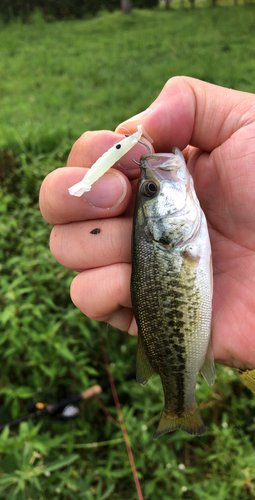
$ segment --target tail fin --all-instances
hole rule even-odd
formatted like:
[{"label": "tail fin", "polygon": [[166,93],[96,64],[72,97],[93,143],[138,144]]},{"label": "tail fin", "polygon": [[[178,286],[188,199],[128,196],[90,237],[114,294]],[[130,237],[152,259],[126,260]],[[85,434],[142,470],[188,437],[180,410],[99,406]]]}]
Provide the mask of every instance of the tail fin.
[{"label": "tail fin", "polygon": [[206,433],[206,428],[204,424],[199,410],[197,406],[193,410],[184,412],[180,417],[177,416],[164,409],[162,413],[158,427],[152,439],[156,439],[167,432],[171,432],[175,430],[180,429],[192,435],[196,435],[201,436]]}]

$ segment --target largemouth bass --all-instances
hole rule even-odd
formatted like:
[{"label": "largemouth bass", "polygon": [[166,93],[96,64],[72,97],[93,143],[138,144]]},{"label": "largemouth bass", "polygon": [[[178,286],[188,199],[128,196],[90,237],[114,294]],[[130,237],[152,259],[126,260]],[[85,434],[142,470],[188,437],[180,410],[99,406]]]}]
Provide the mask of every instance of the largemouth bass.
[{"label": "largemouth bass", "polygon": [[195,399],[195,390],[198,373],[201,372],[208,384],[212,386],[215,376],[214,362],[210,341],[212,291],[211,250],[206,220],[194,190],[193,180],[186,166],[184,158],[178,148],[174,148],[172,154],[159,154],[143,155],[140,160],[141,173],[138,185],[132,237],[132,266],[131,289],[132,304],[138,328],[137,381],[144,385],[154,373],[158,373],[161,379],[165,398],[165,404],[154,439],[166,433],[180,428],[190,434],[202,435],[207,432]]}]

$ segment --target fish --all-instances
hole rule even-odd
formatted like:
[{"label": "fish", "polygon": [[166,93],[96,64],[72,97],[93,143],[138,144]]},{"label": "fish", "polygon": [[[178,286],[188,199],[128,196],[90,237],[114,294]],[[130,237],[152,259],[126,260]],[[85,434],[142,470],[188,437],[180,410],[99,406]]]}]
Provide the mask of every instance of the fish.
[{"label": "fish", "polygon": [[182,154],[178,148],[173,148],[172,153],[143,154],[140,159],[141,174],[138,183],[133,222],[132,249],[131,299],[138,330],[138,343],[136,367],[136,378],[139,383],[145,385],[154,374],[159,374],[162,383],[165,403],[154,439],[168,432],[180,429],[192,435],[202,436],[206,431],[195,397],[195,391],[198,373],[202,374],[209,386],[213,384],[215,377],[215,368],[210,336],[211,329],[212,296],[213,290],[211,248],[206,219],[197,198],[192,177],[189,172]]}]

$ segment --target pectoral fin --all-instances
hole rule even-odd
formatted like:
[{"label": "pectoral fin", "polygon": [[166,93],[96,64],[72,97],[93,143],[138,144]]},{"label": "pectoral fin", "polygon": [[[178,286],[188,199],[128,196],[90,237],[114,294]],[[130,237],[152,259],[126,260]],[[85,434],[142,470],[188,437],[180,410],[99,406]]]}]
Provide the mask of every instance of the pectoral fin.
[{"label": "pectoral fin", "polygon": [[209,343],[205,360],[200,370],[201,373],[204,378],[210,387],[211,386],[212,386],[215,380],[215,369],[213,352],[212,350],[211,341],[209,341]]},{"label": "pectoral fin", "polygon": [[151,366],[151,365],[148,358],[143,346],[142,341],[138,334],[138,346],[136,364],[136,376],[137,382],[143,385],[145,385],[150,378],[155,374],[155,372]]}]

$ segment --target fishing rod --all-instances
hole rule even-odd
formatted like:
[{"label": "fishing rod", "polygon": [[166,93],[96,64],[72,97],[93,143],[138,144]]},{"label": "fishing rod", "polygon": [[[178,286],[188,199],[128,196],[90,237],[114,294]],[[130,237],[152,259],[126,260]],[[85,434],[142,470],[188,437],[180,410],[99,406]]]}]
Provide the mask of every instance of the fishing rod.
[{"label": "fishing rod", "polygon": [[[28,414],[24,416],[2,425],[0,425],[0,432],[4,430],[7,427],[12,427],[18,425],[22,422],[27,421],[31,419],[44,417],[42,416],[47,415],[53,415],[60,414],[60,417],[65,418],[70,418],[74,417],[78,415],[79,411],[74,405],[80,402],[99,395],[103,391],[108,388],[109,384],[105,382],[99,385],[97,384],[84,391],[71,395],[67,398],[59,402],[47,405],[41,402],[37,402],[31,409],[31,410]],[[124,380],[127,381],[135,379],[136,375],[136,371],[133,371],[124,375]]]},{"label": "fishing rod", "polygon": [[[56,403],[49,405],[39,402],[35,404],[34,409],[31,413],[0,426],[0,432],[9,426],[9,428],[34,418],[39,418],[45,415],[49,415],[60,414],[60,417],[65,418],[70,418],[74,417],[79,413],[79,409],[72,404],[74,404],[98,395],[106,388],[110,385],[117,412],[121,429],[126,447],[129,460],[135,484],[138,497],[138,500],[143,500],[143,496],[136,468],[130,443],[116,390],[115,383],[111,373],[108,357],[102,335],[100,335],[101,339],[101,345],[106,367],[107,374],[109,380],[109,384],[104,382],[101,386],[97,384],[84,391],[72,395],[68,398]],[[124,375],[124,380],[127,381],[136,379],[136,371],[132,371]],[[104,407],[103,403],[99,404],[107,417],[111,419],[115,425],[118,425],[106,408]],[[100,399],[98,397],[98,403],[100,403]]]},{"label": "fishing rod", "polygon": [[[7,427],[12,427],[20,423],[34,418],[38,418],[44,415],[48,414],[50,415],[60,413],[66,418],[71,418],[69,417],[74,416],[78,413],[72,405],[81,401],[86,400],[101,393],[103,388],[99,385],[95,385],[85,391],[72,395],[68,398],[59,402],[48,405],[46,405],[43,403],[39,402],[35,404],[35,410],[32,412],[24,416],[7,423],[0,426],[0,431],[4,430]],[[66,413],[63,413],[66,409]]]}]

